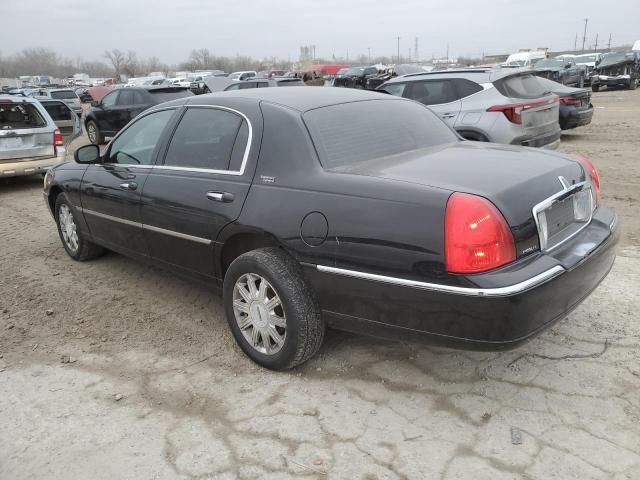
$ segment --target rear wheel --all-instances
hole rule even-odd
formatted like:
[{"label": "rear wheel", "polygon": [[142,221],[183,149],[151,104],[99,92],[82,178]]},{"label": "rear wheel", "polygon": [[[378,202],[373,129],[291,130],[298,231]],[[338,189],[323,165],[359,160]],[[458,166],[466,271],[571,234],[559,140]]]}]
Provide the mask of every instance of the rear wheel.
[{"label": "rear wheel", "polygon": [[92,144],[96,145],[100,145],[104,143],[104,137],[100,131],[96,122],[91,120],[86,124],[88,138]]},{"label": "rear wheel", "polygon": [[76,216],[77,215],[64,193],[60,193],[56,199],[55,208],[55,218],[60,238],[65,249],[68,255],[75,260],[80,261],[84,261],[102,255],[105,250],[101,247],[87,240],[82,233],[77,227]]},{"label": "rear wheel", "polygon": [[264,367],[276,370],[290,369],[306,361],[316,354],[320,347],[324,336],[324,325],[314,293],[302,275],[296,262],[287,254],[276,248],[264,248],[245,253],[233,261],[225,275],[223,289],[223,301],[227,320],[236,341],[244,352],[255,362]]},{"label": "rear wheel", "polygon": [[600,87],[598,84],[593,84],[592,87],[592,91],[594,92],[598,92]]},{"label": "rear wheel", "polygon": [[630,81],[629,88],[631,90],[635,90],[637,86],[638,79],[637,79],[633,77],[631,79],[630,77]]}]

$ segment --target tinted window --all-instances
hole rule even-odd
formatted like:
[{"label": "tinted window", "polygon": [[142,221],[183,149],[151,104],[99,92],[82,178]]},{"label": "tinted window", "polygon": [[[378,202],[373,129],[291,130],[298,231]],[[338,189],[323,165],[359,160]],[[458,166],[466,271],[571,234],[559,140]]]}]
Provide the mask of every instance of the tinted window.
[{"label": "tinted window", "polygon": [[246,82],[239,84],[239,89],[244,89],[257,88],[259,82]]},{"label": "tinted window", "polygon": [[115,105],[117,97],[119,92],[112,92],[103,97],[102,101],[102,105],[105,107],[110,107]]},{"label": "tinted window", "polygon": [[111,145],[109,153],[108,162],[113,163],[150,165],[153,160],[153,152],[165,127],[174,113],[174,110],[164,110],[144,116],[123,131],[121,135],[116,138]]},{"label": "tinted window", "polygon": [[495,81],[494,85],[500,93],[508,97],[528,99],[543,97],[545,93],[545,89],[536,76],[529,74],[506,77]]},{"label": "tinted window", "polygon": [[257,86],[258,88],[262,88],[269,87],[269,82],[257,82]]},{"label": "tinted window", "polygon": [[456,87],[457,93],[457,98],[463,98],[483,90],[482,86],[472,81],[465,79],[454,79],[453,81]]},{"label": "tinted window", "polygon": [[372,67],[365,69],[364,74],[365,75],[377,74],[378,73],[377,68],[373,67]]},{"label": "tinted window", "polygon": [[459,139],[448,126],[428,109],[416,103],[392,99],[394,100],[377,100],[346,103],[312,110],[304,114],[304,120],[308,127],[324,168],[335,169],[403,153],[440,144],[455,142]]},{"label": "tinted window", "polygon": [[407,91],[404,96],[420,102],[426,105],[433,105],[449,103],[458,99],[458,97],[452,80],[446,80],[441,80],[419,81],[409,83],[407,87]]},{"label": "tinted window", "polygon": [[397,96],[402,96],[406,86],[406,83],[390,83],[380,88],[380,90],[383,90],[392,95]]},{"label": "tinted window", "polygon": [[126,90],[121,90],[118,100],[118,105],[120,105],[124,106],[133,104],[133,99],[134,95],[133,91],[124,89]]},{"label": "tinted window", "polygon": [[225,87],[225,91],[237,90],[239,89],[241,84],[237,83],[231,85],[226,88]]},{"label": "tinted window", "polygon": [[138,104],[143,104],[145,103],[145,99],[143,93],[139,91],[135,90],[137,91],[133,91],[133,104],[140,105]]},{"label": "tinted window", "polygon": [[60,91],[52,91],[51,93],[51,97],[55,99],[76,99],[77,95],[71,90],[64,90]]},{"label": "tinted window", "polygon": [[163,164],[173,166],[220,170],[227,170],[230,162],[232,150],[243,119],[239,115],[222,110],[210,108],[189,108],[182,118],[174,134]]},{"label": "tinted window", "polygon": [[65,104],[61,102],[43,102],[42,104],[45,109],[50,116],[54,121],[67,120],[72,120],[72,113],[69,107]]},{"label": "tinted window", "polygon": [[241,167],[248,141],[248,137],[249,131],[248,127],[247,122],[243,120],[240,129],[236,138],[232,153],[231,159],[229,165],[229,170],[235,171],[239,171]]},{"label": "tinted window", "polygon": [[277,81],[277,85],[281,87],[290,86],[305,86],[304,82],[302,80],[298,79],[288,79],[284,80],[279,80]]},{"label": "tinted window", "polygon": [[[149,93],[153,96],[157,103],[165,102],[193,95],[193,94],[189,89],[183,88],[177,88],[173,87],[170,89],[157,89],[149,90],[148,94]],[[142,103],[147,103],[143,101]]]}]

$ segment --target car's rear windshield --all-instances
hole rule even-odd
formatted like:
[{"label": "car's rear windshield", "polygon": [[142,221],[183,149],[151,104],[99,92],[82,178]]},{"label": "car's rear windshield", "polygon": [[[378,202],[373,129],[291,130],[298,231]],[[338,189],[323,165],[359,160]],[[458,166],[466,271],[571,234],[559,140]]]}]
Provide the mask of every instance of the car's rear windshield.
[{"label": "car's rear windshield", "polygon": [[560,60],[550,59],[544,59],[546,60],[541,60],[535,63],[535,68],[561,68],[564,66],[564,62]]},{"label": "car's rear windshield", "polygon": [[539,98],[548,93],[546,88],[540,83],[535,75],[529,74],[520,74],[499,79],[493,82],[497,90],[502,94],[508,97],[513,98],[528,99]]},{"label": "car's rear windshield", "polygon": [[336,170],[359,163],[383,158],[441,144],[456,142],[458,138],[449,127],[425,106],[411,101],[385,99],[346,103],[308,111],[303,117],[312,137],[323,167],[328,170]]},{"label": "car's rear windshield", "polygon": [[177,89],[174,88],[170,89],[160,89],[148,90],[154,97],[159,98],[161,103],[193,95],[193,93],[188,89]]},{"label": "car's rear windshield", "polygon": [[0,100],[0,130],[34,128],[46,127],[46,122],[34,104],[28,103],[3,103]]},{"label": "car's rear windshield", "polygon": [[71,90],[61,90],[59,91],[51,91],[51,97],[55,99],[76,99],[77,95]]}]

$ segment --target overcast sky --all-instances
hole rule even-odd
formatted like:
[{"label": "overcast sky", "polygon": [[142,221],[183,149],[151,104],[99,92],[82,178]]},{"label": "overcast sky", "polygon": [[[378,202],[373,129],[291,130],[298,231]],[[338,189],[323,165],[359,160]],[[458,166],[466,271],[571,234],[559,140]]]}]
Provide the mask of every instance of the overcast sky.
[{"label": "overcast sky", "polygon": [[585,17],[589,17],[586,45],[593,45],[597,33],[599,45],[606,44],[611,31],[614,46],[640,39],[640,0],[457,0],[453,1],[403,0],[209,0],[62,0],[56,3],[49,0],[0,0],[0,4],[10,3],[10,8],[1,9],[3,21],[0,36],[0,50],[5,56],[26,47],[46,46],[69,58],[81,57],[85,60],[103,60],[105,49],[135,50],[139,57],[157,56],[166,63],[185,61],[192,49],[205,47],[217,55],[246,55],[258,58],[271,57],[298,59],[300,45],[316,45],[316,57],[348,56],[352,59],[371,48],[371,56],[396,54],[396,36],[400,36],[401,55],[407,56],[418,36],[420,57],[444,56],[449,42],[450,56],[478,56],[495,53],[509,53],[521,48],[548,47],[557,50],[573,48],[576,32],[580,49]]}]

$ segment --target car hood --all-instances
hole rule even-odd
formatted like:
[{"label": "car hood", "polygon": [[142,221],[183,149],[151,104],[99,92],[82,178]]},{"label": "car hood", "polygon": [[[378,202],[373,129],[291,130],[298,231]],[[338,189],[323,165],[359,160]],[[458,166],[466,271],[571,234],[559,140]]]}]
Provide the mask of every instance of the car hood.
[{"label": "car hood", "polygon": [[558,177],[563,176],[570,184],[585,180],[584,172],[578,161],[566,154],[539,149],[466,141],[424,149],[344,167],[337,171],[344,173],[363,175],[401,182],[413,183],[454,192],[472,193],[490,199],[502,212],[512,226],[517,226],[525,219],[530,219],[532,207],[564,188]]}]

